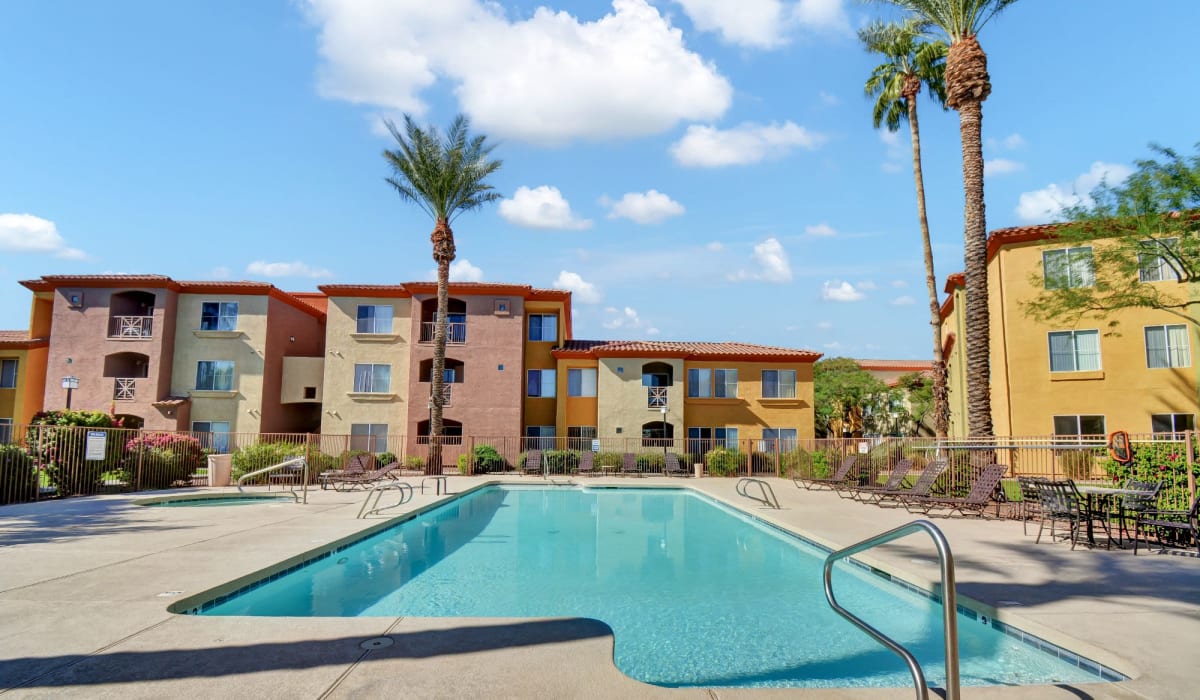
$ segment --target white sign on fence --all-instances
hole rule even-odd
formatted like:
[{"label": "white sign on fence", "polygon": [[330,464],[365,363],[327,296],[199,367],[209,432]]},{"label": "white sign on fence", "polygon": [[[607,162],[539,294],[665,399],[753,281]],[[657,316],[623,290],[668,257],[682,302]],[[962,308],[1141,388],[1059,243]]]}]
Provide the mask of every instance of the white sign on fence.
[{"label": "white sign on fence", "polygon": [[85,460],[90,461],[103,461],[105,458],[107,433],[102,431],[88,431],[86,436],[85,453]]},{"label": "white sign on fence", "polygon": [[593,439],[592,442],[591,452],[598,453],[600,450],[600,439]]}]

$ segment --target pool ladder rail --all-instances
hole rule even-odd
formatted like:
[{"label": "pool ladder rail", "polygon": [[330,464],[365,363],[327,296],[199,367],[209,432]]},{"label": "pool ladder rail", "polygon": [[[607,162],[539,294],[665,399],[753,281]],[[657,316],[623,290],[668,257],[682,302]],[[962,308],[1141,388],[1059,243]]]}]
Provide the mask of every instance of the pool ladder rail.
[{"label": "pool ladder rail", "polygon": [[[781,509],[779,502],[770,484],[760,479],[747,477],[739,480],[736,486],[736,490],[739,495],[746,497],[759,502],[765,506],[777,509]],[[752,486],[758,486],[760,496],[752,495],[747,490]]]},{"label": "pool ladder rail", "polygon": [[833,592],[832,579],[833,566],[838,561],[882,544],[922,531],[930,535],[937,549],[941,575],[941,587],[945,648],[946,700],[960,700],[960,685],[957,618],[957,608],[953,557],[944,534],[932,523],[926,520],[917,520],[831,553],[826,557],[823,576],[826,599],[834,611],[864,631],[903,659],[913,677],[918,700],[928,700],[929,688],[922,670],[914,655],[900,644],[856,616],[838,603]]},{"label": "pool ladder rail", "polygon": [[[308,477],[308,467],[306,458],[301,456],[289,459],[282,462],[247,473],[238,478],[236,486],[240,493],[244,493],[243,484],[250,479],[265,474],[287,469],[300,474],[302,483],[307,485]],[[300,502],[302,495],[295,490],[295,480],[293,479],[289,487],[289,492],[296,503]],[[305,502],[307,502],[305,489]]]},{"label": "pool ladder rail", "polygon": [[[415,494],[413,486],[406,482],[386,482],[374,486],[367,493],[356,519],[363,519],[403,505],[413,500]],[[382,495],[387,491],[398,491],[400,495],[398,502],[387,506],[379,506]],[[372,499],[374,499],[373,507],[369,507],[372,503]]]}]

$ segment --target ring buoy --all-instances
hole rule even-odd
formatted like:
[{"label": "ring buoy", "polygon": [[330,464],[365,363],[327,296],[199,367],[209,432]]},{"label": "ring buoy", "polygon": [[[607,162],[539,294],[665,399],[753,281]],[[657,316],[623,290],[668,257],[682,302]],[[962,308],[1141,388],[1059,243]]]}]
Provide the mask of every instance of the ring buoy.
[{"label": "ring buoy", "polygon": [[1133,461],[1133,456],[1128,433],[1125,431],[1114,431],[1109,435],[1107,446],[1109,454],[1114,460],[1123,465],[1127,465]]}]

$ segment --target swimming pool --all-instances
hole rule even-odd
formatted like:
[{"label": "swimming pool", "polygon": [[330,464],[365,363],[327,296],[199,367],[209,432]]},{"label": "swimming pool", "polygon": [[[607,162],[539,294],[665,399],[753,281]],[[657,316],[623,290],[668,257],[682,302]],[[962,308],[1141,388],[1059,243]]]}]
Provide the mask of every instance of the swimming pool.
[{"label": "swimming pool", "polygon": [[[821,583],[822,549],[687,489],[487,487],[470,493],[408,521],[313,560],[291,572],[199,606],[203,615],[325,616],[591,617],[604,621],[614,630],[616,666],[632,678],[664,686],[809,687],[911,687],[910,675],[897,657],[832,612],[824,599]],[[834,572],[840,602],[914,651],[932,684],[943,685],[941,607],[927,596],[886,581],[855,564],[845,564]],[[966,685],[1082,682],[1120,679],[1088,662],[1045,653],[974,616],[959,613],[962,684]]]},{"label": "swimming pool", "polygon": [[293,503],[296,499],[291,496],[252,495],[232,496],[225,495],[207,496],[190,496],[168,497],[135,501],[136,505],[156,507],[207,507],[260,504],[267,503]]}]

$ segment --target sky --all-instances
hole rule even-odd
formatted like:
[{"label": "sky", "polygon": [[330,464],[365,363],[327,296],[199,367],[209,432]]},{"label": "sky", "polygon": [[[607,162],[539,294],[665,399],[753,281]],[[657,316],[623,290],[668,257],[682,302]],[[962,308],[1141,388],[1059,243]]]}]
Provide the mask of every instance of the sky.
[{"label": "sky", "polygon": [[[382,122],[408,114],[440,129],[464,112],[504,164],[491,181],[504,200],[454,220],[458,255],[451,278],[572,289],[576,338],[735,341],[817,350],[830,357],[929,359],[932,345],[907,124],[894,134],[874,129],[863,83],[879,59],[863,50],[854,32],[886,10],[854,0],[560,0],[488,2],[477,0],[110,1],[4,0],[0,10],[0,281],[0,328],[27,328],[31,295],[17,281],[52,274],[157,273],[180,279],[259,279],[293,292],[331,283],[387,284],[433,278],[428,217],[389,187],[382,151],[395,145]],[[1200,77],[1193,44],[1200,8],[1195,0],[1088,0],[1021,0],[990,22],[980,34],[994,89],[982,108],[988,229],[1046,222],[1102,180],[1120,181],[1156,142],[1188,152],[1199,141]],[[963,269],[961,159],[957,117],[923,96],[918,103],[928,204],[939,292],[947,275]]]}]

